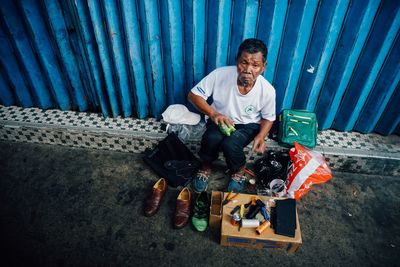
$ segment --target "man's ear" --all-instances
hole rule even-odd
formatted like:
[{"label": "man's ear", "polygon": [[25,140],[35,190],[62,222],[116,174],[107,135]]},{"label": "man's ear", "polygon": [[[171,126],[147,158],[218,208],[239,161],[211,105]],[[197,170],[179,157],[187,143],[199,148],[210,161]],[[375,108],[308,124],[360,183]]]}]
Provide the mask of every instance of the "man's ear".
[{"label": "man's ear", "polygon": [[263,67],[263,70],[264,72],[267,66],[267,62],[266,60]]},{"label": "man's ear", "polygon": [[238,64],[238,60],[240,59],[241,55],[240,53],[240,56],[237,52],[235,58],[235,63]]}]

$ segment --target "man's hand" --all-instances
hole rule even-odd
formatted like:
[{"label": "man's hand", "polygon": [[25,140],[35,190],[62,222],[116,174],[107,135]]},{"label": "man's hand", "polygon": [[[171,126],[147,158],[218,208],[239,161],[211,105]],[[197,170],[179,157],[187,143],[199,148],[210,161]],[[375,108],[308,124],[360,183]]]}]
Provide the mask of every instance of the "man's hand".
[{"label": "man's hand", "polygon": [[267,147],[265,143],[264,137],[258,135],[254,138],[253,143],[252,151],[259,153],[264,153]]},{"label": "man's hand", "polygon": [[194,94],[190,91],[188,95],[188,100],[201,112],[209,117],[214,123],[218,125],[219,123],[227,125],[229,127],[234,126],[234,124],[232,120],[226,116],[220,113],[219,113],[206,102],[206,100],[199,96]]},{"label": "man's hand", "polygon": [[224,124],[228,126],[229,127],[234,126],[234,122],[229,118],[221,113],[215,112],[210,117],[210,118],[214,123],[218,125],[219,124]]},{"label": "man's hand", "polygon": [[266,149],[265,138],[267,137],[270,130],[273,124],[273,121],[270,121],[265,119],[261,119],[260,124],[260,130],[256,137],[255,136],[252,149],[254,152],[263,153],[264,153]]}]

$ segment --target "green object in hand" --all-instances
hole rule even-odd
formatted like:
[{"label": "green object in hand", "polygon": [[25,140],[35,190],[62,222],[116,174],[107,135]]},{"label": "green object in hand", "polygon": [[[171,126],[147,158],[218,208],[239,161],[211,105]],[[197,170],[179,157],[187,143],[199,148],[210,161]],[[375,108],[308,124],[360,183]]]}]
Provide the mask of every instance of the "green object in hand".
[{"label": "green object in hand", "polygon": [[237,130],[232,126],[229,127],[225,124],[223,124],[219,123],[218,125],[220,130],[224,135],[229,136],[235,131]]}]

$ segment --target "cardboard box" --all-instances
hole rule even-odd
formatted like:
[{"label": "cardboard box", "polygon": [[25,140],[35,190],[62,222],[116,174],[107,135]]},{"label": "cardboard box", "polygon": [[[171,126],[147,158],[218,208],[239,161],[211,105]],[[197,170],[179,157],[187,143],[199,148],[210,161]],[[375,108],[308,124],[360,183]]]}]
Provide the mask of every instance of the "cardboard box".
[{"label": "cardboard box", "polygon": [[[222,211],[221,234],[220,244],[224,246],[234,246],[258,249],[276,249],[285,250],[290,253],[295,252],[299,249],[302,243],[301,233],[297,210],[296,211],[296,225],[297,225],[294,238],[275,234],[273,228],[268,228],[260,235],[256,233],[255,228],[241,228],[239,232],[239,227],[231,224],[231,211],[236,205],[249,203],[252,197],[256,197],[260,199],[264,202],[268,201],[271,197],[262,196],[245,194],[241,194],[234,199],[238,201],[231,202],[224,206],[223,205]],[[224,199],[225,197],[227,193],[224,193]]]},{"label": "cardboard box", "polygon": [[211,196],[210,210],[209,221],[209,226],[211,231],[215,233],[219,233],[221,227],[222,211],[223,192],[217,191],[212,191]]}]

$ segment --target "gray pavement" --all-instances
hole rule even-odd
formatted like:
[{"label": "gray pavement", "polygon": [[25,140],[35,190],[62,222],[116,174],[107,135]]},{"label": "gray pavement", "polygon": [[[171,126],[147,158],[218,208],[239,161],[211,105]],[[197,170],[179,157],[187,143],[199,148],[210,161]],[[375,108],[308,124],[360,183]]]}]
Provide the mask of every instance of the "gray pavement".
[{"label": "gray pavement", "polygon": [[[197,232],[189,225],[179,231],[172,228],[172,220],[178,189],[169,188],[160,211],[152,218],[142,216],[143,204],[151,186],[159,178],[142,163],[140,154],[47,145],[5,142],[0,142],[0,198],[1,260],[9,266],[162,266],[303,266],[349,266],[353,265],[374,266],[398,266],[400,258],[400,177],[355,174],[335,172],[332,180],[325,184],[315,186],[297,205],[304,244],[297,253],[291,254],[281,251],[258,250],[220,246],[217,239],[209,231],[202,233]],[[220,165],[219,171],[213,175],[214,180],[209,189],[223,189],[226,181]]]}]

